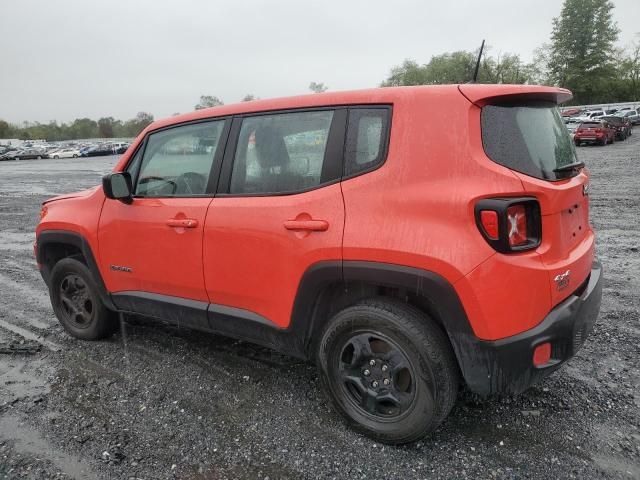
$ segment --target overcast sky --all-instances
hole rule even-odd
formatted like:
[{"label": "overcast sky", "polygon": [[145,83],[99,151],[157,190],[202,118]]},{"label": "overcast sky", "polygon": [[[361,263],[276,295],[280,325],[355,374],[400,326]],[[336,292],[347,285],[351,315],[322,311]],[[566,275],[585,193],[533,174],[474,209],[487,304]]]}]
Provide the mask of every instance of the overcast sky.
[{"label": "overcast sky", "polygon": [[[107,115],[126,120],[145,110],[159,118],[192,110],[201,94],[217,95],[226,103],[238,102],[248,92],[263,98],[307,93],[310,81],[323,82],[333,90],[355,89],[377,86],[393,67],[409,57],[425,64],[432,55],[455,50],[474,50],[485,37],[493,52],[517,52],[528,62],[534,49],[549,39],[552,18],[559,14],[562,0],[455,0],[446,2],[427,0],[322,0],[251,0],[107,0],[0,0],[0,117],[12,122],[67,120],[85,116],[96,119]],[[620,45],[628,45],[640,30],[640,0],[615,0],[614,17],[621,31]]]}]

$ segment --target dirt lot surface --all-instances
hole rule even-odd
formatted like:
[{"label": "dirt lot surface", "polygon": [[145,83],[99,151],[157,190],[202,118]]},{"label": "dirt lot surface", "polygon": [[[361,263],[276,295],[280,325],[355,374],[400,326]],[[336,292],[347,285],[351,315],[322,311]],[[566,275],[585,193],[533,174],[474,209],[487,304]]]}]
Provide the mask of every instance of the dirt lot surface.
[{"label": "dirt lot surface", "polygon": [[582,147],[577,151],[592,172],[591,216],[598,233],[598,253],[606,269],[602,310],[594,332],[578,355],[557,373],[520,396],[480,401],[463,391],[451,415],[434,436],[414,445],[398,448],[379,445],[348,430],[332,410],[319,388],[314,367],[251,345],[219,337],[137,320],[125,325],[125,333],[99,343],[77,341],[65,334],[55,318],[33,258],[32,247],[40,202],[53,195],[93,186],[117,159],[113,158],[0,162],[0,478],[182,478],[205,479],[244,478],[266,479],[289,478],[545,478],[640,478],[640,128],[634,137],[607,147]]}]

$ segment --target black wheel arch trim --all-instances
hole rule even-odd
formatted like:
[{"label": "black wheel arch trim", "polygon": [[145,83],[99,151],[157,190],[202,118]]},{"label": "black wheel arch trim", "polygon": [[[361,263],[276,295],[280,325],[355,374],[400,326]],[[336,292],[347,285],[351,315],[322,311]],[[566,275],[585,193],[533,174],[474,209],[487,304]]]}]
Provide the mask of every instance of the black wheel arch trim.
[{"label": "black wheel arch trim", "polygon": [[97,286],[99,296],[104,305],[111,310],[117,310],[107,290],[90,245],[84,236],[76,232],[64,230],[44,230],[39,233],[36,240],[36,259],[39,265],[41,274],[47,286],[50,286],[51,271],[46,261],[46,246],[54,244],[68,245],[77,248],[82,254]]}]

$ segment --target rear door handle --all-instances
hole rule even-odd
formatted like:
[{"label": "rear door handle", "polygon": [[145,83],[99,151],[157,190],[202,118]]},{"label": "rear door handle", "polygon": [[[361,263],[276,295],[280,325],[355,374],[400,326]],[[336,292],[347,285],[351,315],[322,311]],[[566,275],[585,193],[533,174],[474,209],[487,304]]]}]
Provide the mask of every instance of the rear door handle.
[{"label": "rear door handle", "polygon": [[188,228],[196,228],[199,222],[195,219],[174,219],[176,218],[167,220],[166,224],[171,227]]},{"label": "rear door handle", "polygon": [[329,227],[329,223],[324,220],[289,220],[284,222],[284,226],[286,230],[309,231],[326,231]]}]

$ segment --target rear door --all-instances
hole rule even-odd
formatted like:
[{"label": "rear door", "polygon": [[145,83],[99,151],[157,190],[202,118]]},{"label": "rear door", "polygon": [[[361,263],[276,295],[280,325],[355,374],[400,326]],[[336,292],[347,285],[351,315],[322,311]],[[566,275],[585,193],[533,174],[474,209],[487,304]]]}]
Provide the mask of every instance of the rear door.
[{"label": "rear door", "polygon": [[594,254],[594,235],[589,222],[589,178],[586,169],[561,169],[579,161],[573,144],[565,129],[555,103],[533,99],[519,103],[510,102],[484,105],[482,109],[482,121],[483,143],[487,154],[492,160],[513,170],[522,182],[526,194],[538,198],[542,216],[542,242],[537,250],[549,270],[552,304],[556,305],[576,290],[587,278],[590,272]]},{"label": "rear door", "polygon": [[346,110],[329,108],[303,111],[272,112],[235,118],[225,158],[219,190],[208,211],[204,233],[204,271],[207,292],[212,303],[210,319],[212,329],[216,327],[216,313],[282,328],[288,327],[298,286],[305,272],[318,261],[332,261],[339,273],[344,222],[344,207],[340,184]]},{"label": "rear door", "polygon": [[[208,297],[205,289],[202,265],[202,240],[206,215],[217,181],[226,136],[230,122],[223,119],[181,125],[151,133],[126,167],[132,176],[134,185],[134,199],[130,205],[113,199],[105,201],[99,224],[99,247],[101,262],[105,267],[105,282],[117,305],[126,310],[150,309],[153,303],[190,304],[184,300],[200,302],[204,321]],[[163,310],[140,312],[163,317]]]}]

